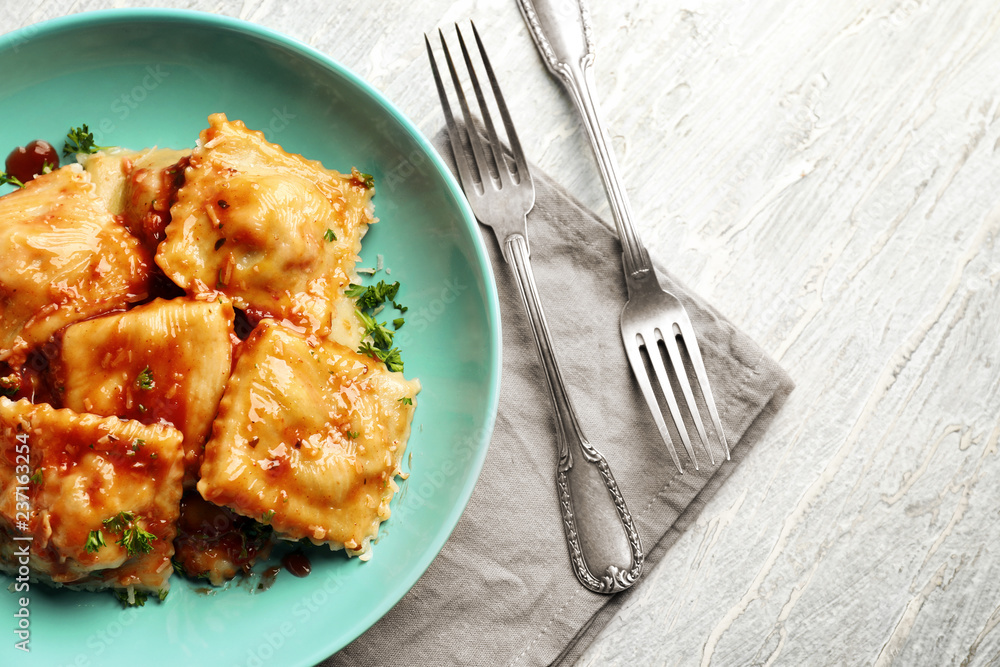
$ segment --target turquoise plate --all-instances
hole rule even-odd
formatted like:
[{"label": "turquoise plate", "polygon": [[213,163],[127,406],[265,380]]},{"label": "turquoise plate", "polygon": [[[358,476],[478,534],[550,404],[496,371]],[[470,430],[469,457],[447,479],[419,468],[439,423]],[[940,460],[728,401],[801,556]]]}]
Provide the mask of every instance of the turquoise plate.
[{"label": "turquoise plate", "polygon": [[[0,665],[311,665],[340,649],[377,621],[409,590],[437,555],[463,512],[483,465],[496,414],[500,373],[500,322],[493,276],[475,220],[456,182],[424,136],[377,91],[342,66],[292,39],[244,22],[196,12],[127,10],[81,14],[29,27],[0,37],[0,153],[41,137],[60,148],[67,129],[87,122],[100,145],[191,147],[210,113],[221,112],[263,131],[269,140],[342,171],[354,166],[375,176],[377,223],[365,237],[361,265],[374,267],[380,254],[387,268],[374,277],[402,282],[398,300],[410,307],[398,337],[408,377],[418,377],[423,385],[404,468],[411,470],[368,563],[346,558],[343,553],[309,549],[314,572],[301,580],[282,572],[270,590],[255,593],[250,586],[233,584],[214,595],[177,579],[166,601],[126,610],[109,594],[56,591],[35,583],[29,591],[30,654],[14,649],[15,612],[24,593],[0,591]],[[0,586],[8,589],[9,579],[0,575]]]}]

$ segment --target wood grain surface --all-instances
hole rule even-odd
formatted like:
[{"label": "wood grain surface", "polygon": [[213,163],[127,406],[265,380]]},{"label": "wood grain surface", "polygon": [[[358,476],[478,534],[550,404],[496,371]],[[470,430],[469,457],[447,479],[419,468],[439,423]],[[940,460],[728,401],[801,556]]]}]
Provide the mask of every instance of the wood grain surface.
[{"label": "wood grain surface", "polygon": [[[596,80],[642,234],[654,255],[780,360],[798,385],[767,435],[579,662],[583,665],[988,665],[1000,662],[1000,391],[1000,10],[989,0],[756,0],[590,0],[597,51]],[[608,209],[586,138],[568,99],[544,69],[513,0],[389,0],[384,2],[191,0],[164,4],[236,16],[284,32],[330,55],[382,90],[429,136],[443,125],[426,60],[422,34],[472,17],[486,40],[530,159],[605,217]],[[68,13],[113,6],[98,0],[52,0],[32,4],[0,0],[0,32]]]}]

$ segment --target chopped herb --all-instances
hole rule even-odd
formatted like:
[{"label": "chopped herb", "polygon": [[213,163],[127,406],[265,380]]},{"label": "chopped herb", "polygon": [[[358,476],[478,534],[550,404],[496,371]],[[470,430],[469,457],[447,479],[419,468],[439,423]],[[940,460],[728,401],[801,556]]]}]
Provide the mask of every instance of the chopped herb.
[{"label": "chopped herb", "polygon": [[225,243],[227,239],[225,238],[220,238],[222,239],[217,240],[214,247],[217,252]]},{"label": "chopped herb", "polygon": [[141,371],[136,381],[139,388],[145,390],[150,390],[155,387],[155,383],[151,369],[148,366]]},{"label": "chopped herb", "polygon": [[131,522],[134,521],[134,515],[130,512],[120,511],[117,515],[102,522],[106,528],[113,532],[123,532]]},{"label": "chopped herb", "polygon": [[363,183],[367,189],[374,189],[374,178],[372,175],[364,173],[360,173],[360,177]]},{"label": "chopped herb", "polygon": [[[394,331],[387,328],[385,322],[378,322],[373,316],[384,307],[386,303],[392,303],[397,309],[406,310],[394,301],[400,287],[400,282],[387,283],[379,280],[379,283],[367,287],[351,284],[345,294],[356,299],[356,314],[364,329],[363,337],[372,339],[370,343],[366,342],[359,347],[358,352],[382,360],[391,371],[402,371],[403,365],[399,350],[392,347]],[[403,323],[403,318],[398,318],[392,321],[394,329],[399,329]]]},{"label": "chopped herb", "polygon": [[153,548],[151,542],[156,539],[156,536],[143,529],[138,523],[138,517],[132,513],[121,511],[116,516],[103,522],[104,526],[111,532],[121,534],[117,543],[124,548],[131,557],[141,553],[149,553]]},{"label": "chopped herb", "polygon": [[404,367],[398,348],[393,348],[387,352],[383,360],[390,371],[397,372],[402,372]]},{"label": "chopped herb", "polygon": [[186,575],[183,565],[175,559],[171,559],[171,564],[176,574],[182,576]]},{"label": "chopped herb", "polygon": [[394,333],[386,327],[384,322],[379,323],[372,317],[367,315],[360,310],[356,310],[356,314],[364,327],[365,328],[364,335],[366,337],[370,335],[375,346],[380,349],[387,349],[391,347],[393,339]]},{"label": "chopped herb", "polygon": [[359,309],[373,309],[386,302],[393,302],[401,285],[398,281],[391,283],[387,283],[383,280],[376,284],[364,288],[363,292],[359,294],[357,305]]},{"label": "chopped herb", "polygon": [[349,435],[352,439],[356,439],[359,436],[359,432],[357,431],[351,431],[350,433],[349,431]]},{"label": "chopped herb", "polygon": [[268,524],[275,515],[275,510],[268,510],[261,515],[261,519],[260,523],[264,524]]},{"label": "chopped herb", "polygon": [[140,404],[138,406],[139,412],[144,415],[147,411],[147,409],[144,405]]},{"label": "chopped herb", "polygon": [[324,234],[323,237],[327,242],[331,242],[337,240],[337,237],[333,231],[333,230],[328,228]]},{"label": "chopped herb", "polygon": [[127,590],[115,590],[114,595],[126,606],[143,606],[148,599],[148,593],[143,591],[133,591],[133,602],[129,603],[129,596]]},{"label": "chopped herb", "polygon": [[79,127],[72,128],[67,134],[66,139],[66,143],[63,149],[63,155],[66,156],[76,153],[92,154],[107,147],[97,145],[94,141],[94,137],[86,124]]},{"label": "chopped herb", "polygon": [[6,386],[3,384],[3,380],[0,380],[0,396],[4,396],[8,398],[12,398],[19,392],[20,388],[20,382],[12,383],[11,386]]},{"label": "chopped herb", "polygon": [[93,530],[89,532],[85,547],[86,553],[96,553],[100,547],[106,546],[106,543],[103,537],[103,533],[99,530]]},{"label": "chopped herb", "polygon": [[408,307],[402,305],[394,301],[392,303],[394,307],[402,313],[403,313],[407,312],[408,308]]},{"label": "chopped herb", "polygon": [[398,399],[398,401],[405,405],[412,405],[412,399],[409,397],[405,397]]},{"label": "chopped herb", "polygon": [[54,168],[52,164],[45,162],[43,165],[42,170],[42,174],[48,174],[52,172]]},{"label": "chopped herb", "polygon": [[29,479],[33,483],[37,484],[41,484],[43,480],[42,469],[38,467]]},{"label": "chopped herb", "polygon": [[18,186],[16,187],[22,188],[27,187],[19,179],[12,175],[4,171],[0,171],[0,185],[4,185],[8,184]]},{"label": "chopped herb", "polygon": [[378,349],[373,347],[370,343],[365,342],[359,347],[358,352],[378,359],[384,362],[390,371],[399,372],[403,371],[403,363],[398,349],[394,348],[387,350]]}]

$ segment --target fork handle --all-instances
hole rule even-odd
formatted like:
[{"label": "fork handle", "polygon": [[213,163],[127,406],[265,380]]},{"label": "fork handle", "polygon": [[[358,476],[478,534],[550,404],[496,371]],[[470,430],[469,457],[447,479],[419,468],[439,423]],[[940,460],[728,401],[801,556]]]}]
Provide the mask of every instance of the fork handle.
[{"label": "fork handle", "polygon": [[512,234],[505,241],[505,254],[511,264],[544,370],[556,416],[558,452],[559,458],[556,481],[560,507],[572,565],[578,580],[591,591],[608,594],[627,589],[637,580],[644,560],[640,539],[629,511],[606,460],[584,437],[560,372],[530,266],[527,242],[522,234]]},{"label": "fork handle", "polygon": [[589,12],[582,0],[518,0],[519,7],[547,67],[563,84],[581,115],[595,154],[623,250],[623,264],[629,282],[655,276],[648,254],[640,239],[632,221],[632,210],[624,188],[619,166],[608,140],[608,136],[594,92],[592,66],[594,55]]}]

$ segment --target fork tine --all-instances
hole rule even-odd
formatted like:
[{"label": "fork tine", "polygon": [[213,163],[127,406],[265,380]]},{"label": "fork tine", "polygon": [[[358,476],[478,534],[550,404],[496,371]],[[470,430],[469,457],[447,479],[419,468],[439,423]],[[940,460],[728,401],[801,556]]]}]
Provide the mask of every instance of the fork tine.
[{"label": "fork tine", "polygon": [[690,322],[685,317],[678,323],[681,335],[695,371],[696,377],[710,414],[715,431],[723,447],[726,459],[730,460],[730,452],[727,439],[725,435],[717,408],[694,330]]},{"label": "fork tine", "polygon": [[[439,36],[459,103],[463,113],[465,129],[473,152],[480,181],[484,187],[487,182],[492,182],[493,178],[489,169],[486,153],[479,133],[475,128],[474,118],[467,102],[453,59],[442,31],[439,29]],[[457,153],[456,160],[461,153]]]},{"label": "fork tine", "polygon": [[672,440],[662,415],[641,355],[641,345],[638,341],[639,335],[633,341],[626,341],[624,345],[629,362],[633,369],[633,373],[639,384],[642,392],[663,440],[666,444],[672,460],[679,471],[684,472]]},{"label": "fork tine", "polygon": [[[489,138],[487,146],[492,154],[497,170],[497,174],[502,184],[507,185],[511,183],[511,172],[499,138],[477,74],[461,30],[456,23],[455,28],[469,75],[479,106],[483,123]],[[486,67],[488,76],[498,105],[502,104],[503,99],[500,93],[484,50],[479,50]],[[477,129],[470,124],[467,129],[471,132]],[[508,133],[512,132],[510,126],[506,126]]]},{"label": "fork tine", "polygon": [[676,340],[676,335],[671,324],[668,336],[661,330],[663,340],[675,372],[679,384],[704,448],[708,451],[712,465],[715,464],[714,455],[709,441],[696,403],[694,399],[693,392],[685,370],[685,366]]},{"label": "fork tine", "polygon": [[696,470],[700,468],[679,406],[662,357],[655,332],[651,331],[648,335],[642,336],[646,342],[647,352],[661,388],[661,392],[666,400],[671,416],[685,449],[694,465]]},{"label": "fork tine", "polygon": [[[515,129],[504,98],[500,91],[498,82],[475,24],[472,22],[472,28],[494,95],[495,100],[502,119],[517,169],[519,182],[526,180],[529,173],[526,158]],[[494,137],[494,145],[501,145]]]},{"label": "fork tine", "polygon": [[464,152],[457,124],[454,118],[448,98],[433,52],[429,39],[425,33],[425,42],[432,69],[433,75],[445,117],[449,139],[464,190],[475,192],[477,187],[477,182],[471,171],[467,160],[463,159]]}]

